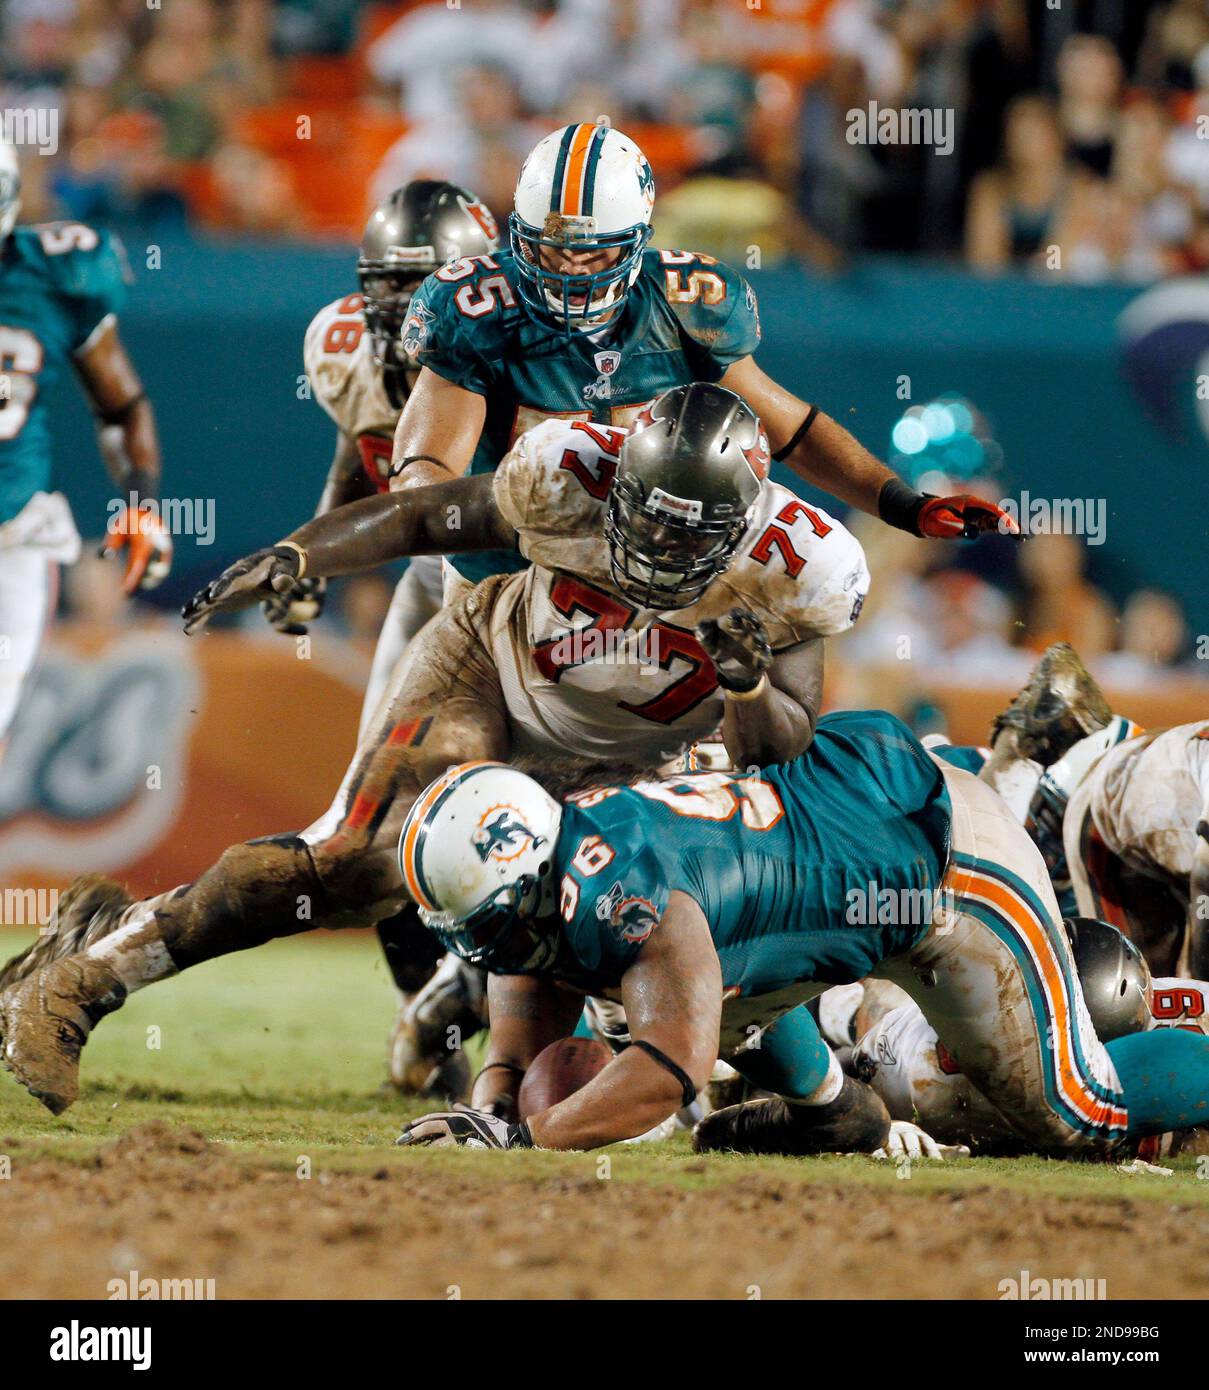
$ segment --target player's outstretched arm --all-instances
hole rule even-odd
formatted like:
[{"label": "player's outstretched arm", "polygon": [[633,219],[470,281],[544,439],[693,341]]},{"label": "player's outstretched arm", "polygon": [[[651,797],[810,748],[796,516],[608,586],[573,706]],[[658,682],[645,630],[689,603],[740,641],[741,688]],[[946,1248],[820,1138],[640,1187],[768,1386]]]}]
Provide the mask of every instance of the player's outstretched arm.
[{"label": "player's outstretched arm", "polygon": [[169,573],[173,545],[158,512],[161,460],[154,413],[138,375],[120,339],[116,318],[111,317],[74,357],[76,370],[97,422],[98,443],[111,478],[120,495],[121,507],[111,519],[102,554],[124,554],[126,563],[123,587],[127,594],[156,586]]},{"label": "player's outstretched arm", "polygon": [[583,1007],[582,995],[559,988],[549,981],[533,976],[490,976],[488,982],[490,1028],[488,1050],[472,1091],[471,1106],[513,1121],[516,1117],[516,1102],[524,1072],[546,1046],[572,1033]]},{"label": "player's outstretched arm", "polygon": [[464,475],[472,460],[486,417],[485,398],[442,377],[425,366],[421,371],[397,423],[392,460],[392,490],[435,484]]},{"label": "player's outstretched arm", "polygon": [[811,640],[790,651],[774,655],[761,622],[749,611],[737,608],[717,619],[698,624],[697,636],[713,663],[725,700],[722,738],[734,765],[743,768],[790,761],[805,752],[813,739],[821,701],[824,659],[822,638]]},{"label": "player's outstretched arm", "polygon": [[276,545],[242,558],[197,593],[182,610],[187,633],[199,628],[216,612],[238,610],[286,593],[302,579],[357,572],[402,557],[500,548],[512,544],[515,532],[504,522],[493,497],[493,475],[483,474],[437,485],[367,498],[313,519]]},{"label": "player's outstretched arm", "polygon": [[776,460],[784,462],[804,480],[843,501],[912,534],[934,538],[968,538],[990,531],[1015,532],[1017,526],[996,504],[967,494],[939,498],[916,492],[856,440],[848,430],[815,407],[811,407],[768,377],[749,356],[731,364],[719,383],[741,395],[762,419]]},{"label": "player's outstretched arm", "polygon": [[697,1091],[707,1084],[717,1057],[722,997],[721,970],[706,919],[697,902],[678,890],[672,893],[666,911],[622,980],[622,998],[634,1043],[605,1066],[583,1089],[529,1120],[529,1130],[536,1147],[577,1150],[589,1149],[642,1134],[691,1101]]}]

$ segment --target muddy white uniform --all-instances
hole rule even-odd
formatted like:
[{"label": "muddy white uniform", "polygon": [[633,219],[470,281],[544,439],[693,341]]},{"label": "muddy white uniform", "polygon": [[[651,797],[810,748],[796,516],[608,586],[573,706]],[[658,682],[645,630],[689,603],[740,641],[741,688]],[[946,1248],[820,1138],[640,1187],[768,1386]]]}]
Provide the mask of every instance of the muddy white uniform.
[{"label": "muddy white uniform", "polygon": [[765,483],[729,568],[689,608],[660,612],[637,609],[614,588],[604,530],[608,494],[625,434],[624,430],[551,419],[524,434],[496,470],[493,493],[502,515],[517,531],[519,550],[533,565],[510,579],[492,606],[489,636],[517,751],[561,749],[582,755],[649,761],[714,733],[723,718],[723,699],[712,664],[694,635],[696,624],[742,606],[761,619],[774,652],[844,631],[856,621],[870,578],[860,544],[840,523],[774,483]]},{"label": "muddy white uniform", "polygon": [[[372,340],[362,314],[363,296],[356,292],[327,305],[312,319],[304,340],[304,367],[316,399],[344,435],[355,442],[368,481],[379,491],[388,491],[394,431],[404,403],[390,394],[382,369],[374,362]],[[414,557],[396,589],[377,644],[362,710],[362,730],[377,703],[392,671],[408,642],[441,606],[443,590],[442,562],[439,557]]]},{"label": "muddy white uniform", "polygon": [[[1079,849],[1087,815],[1105,848],[1132,868],[1153,875],[1158,870],[1178,880],[1186,880],[1192,869],[1196,847],[1198,822],[1209,819],[1209,719],[1128,739],[1103,755],[1071,798],[1063,823],[1067,857],[1074,870],[1086,858]],[[1073,873],[1082,912],[1086,900],[1091,916],[1086,874]]]},{"label": "muddy white uniform", "polygon": [[[968,1081],[914,1001],[890,1009],[868,1029],[855,1045],[852,1069],[879,1093],[893,1119],[914,1121],[939,1142],[972,1144],[981,1152],[1021,1152],[1025,1145],[986,1098]],[[1209,983],[1172,977],[1153,980],[1146,1031],[1164,1028],[1182,1028],[1209,1035]]]}]

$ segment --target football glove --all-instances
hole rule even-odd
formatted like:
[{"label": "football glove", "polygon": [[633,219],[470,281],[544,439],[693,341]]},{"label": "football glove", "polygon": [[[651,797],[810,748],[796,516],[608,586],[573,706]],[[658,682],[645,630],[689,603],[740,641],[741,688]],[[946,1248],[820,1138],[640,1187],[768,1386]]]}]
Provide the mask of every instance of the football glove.
[{"label": "football glove", "polygon": [[945,497],[927,497],[918,514],[916,525],[921,536],[942,539],[964,538],[971,539],[981,534],[998,531],[1002,534],[1019,534],[1019,526],[1003,509],[988,501],[970,494],[962,494]]},{"label": "football glove", "polygon": [[431,1144],[439,1147],[458,1146],[470,1148],[499,1150],[534,1147],[527,1124],[513,1124],[489,1112],[458,1105],[451,1111],[431,1113],[407,1124],[396,1141],[397,1145]]},{"label": "football glove", "polygon": [[930,1159],[938,1161],[953,1157],[970,1157],[970,1149],[964,1145],[949,1145],[939,1144],[920,1127],[910,1122],[892,1120],[889,1134],[884,1146],[873,1152],[873,1158],[896,1160],[909,1159]]},{"label": "football glove", "polygon": [[696,626],[696,636],[714,665],[719,685],[725,690],[742,693],[754,690],[774,658],[763,624],[752,612],[741,608],[734,608],[718,619],[707,619]]},{"label": "football glove", "polygon": [[262,610],[268,622],[278,631],[287,635],[304,635],[308,630],[308,625],[319,617],[324,608],[327,580],[322,577],[304,577],[285,593],[275,593],[261,604]]},{"label": "football glove", "polygon": [[169,573],[173,555],[173,544],[170,536],[156,512],[148,505],[133,507],[126,506],[110,526],[98,553],[102,557],[115,556],[124,552],[126,564],[122,587],[127,596],[156,587]]},{"label": "football glove", "polygon": [[301,564],[301,554],[290,546],[279,546],[260,550],[235,562],[193,596],[181,610],[187,634],[201,628],[215,612],[240,610],[278,595],[287,594],[297,586]]}]

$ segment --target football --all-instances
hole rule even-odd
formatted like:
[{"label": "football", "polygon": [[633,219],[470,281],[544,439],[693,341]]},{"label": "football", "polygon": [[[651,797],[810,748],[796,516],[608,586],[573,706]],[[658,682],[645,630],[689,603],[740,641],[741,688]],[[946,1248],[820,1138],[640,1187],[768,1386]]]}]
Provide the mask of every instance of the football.
[{"label": "football", "polygon": [[522,1120],[539,1113],[570,1096],[587,1084],[612,1058],[613,1054],[607,1045],[595,1038],[569,1037],[548,1045],[535,1059],[525,1073],[518,1096],[518,1114]]}]

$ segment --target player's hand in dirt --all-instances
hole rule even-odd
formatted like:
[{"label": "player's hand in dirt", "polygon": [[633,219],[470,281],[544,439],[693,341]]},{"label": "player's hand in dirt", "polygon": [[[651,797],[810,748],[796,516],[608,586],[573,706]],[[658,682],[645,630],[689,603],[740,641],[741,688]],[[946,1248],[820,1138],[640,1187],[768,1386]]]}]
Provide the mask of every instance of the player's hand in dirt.
[{"label": "player's hand in dirt", "polygon": [[998,531],[1003,534],[1019,534],[1019,526],[1002,508],[971,493],[944,497],[929,497],[919,512],[916,524],[921,536],[940,539],[973,538],[981,534]]},{"label": "player's hand in dirt", "polygon": [[501,1149],[533,1147],[527,1126],[510,1123],[486,1111],[477,1110],[458,1104],[451,1111],[431,1113],[407,1124],[396,1141],[398,1145],[430,1144],[437,1147],[460,1146],[479,1149]]},{"label": "player's hand in dirt", "polygon": [[287,635],[303,635],[307,633],[309,624],[316,620],[322,613],[325,601],[327,580],[322,577],[306,577],[295,582],[292,588],[284,593],[275,593],[261,604],[266,620],[278,631]]},{"label": "player's hand in dirt", "polygon": [[754,689],[771,663],[773,655],[764,626],[753,612],[737,607],[718,619],[709,619],[697,624],[696,635],[715,667],[719,684],[725,690],[744,692]]},{"label": "player's hand in dirt", "polygon": [[910,1122],[892,1121],[888,1138],[884,1147],[875,1151],[872,1156],[880,1159],[901,1160],[931,1159],[941,1162],[946,1158],[971,1156],[969,1148],[963,1145],[947,1145],[939,1144],[921,1128]]},{"label": "player's hand in dirt", "polygon": [[290,546],[278,546],[257,551],[235,562],[193,596],[182,609],[186,634],[202,628],[214,613],[238,610],[290,592],[298,583],[302,557],[299,551]]}]

